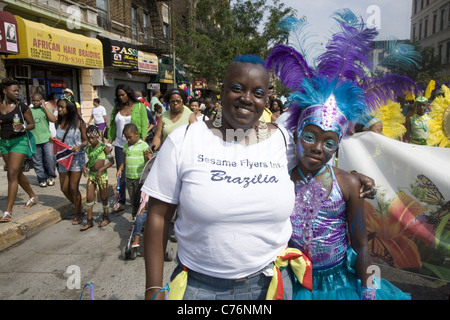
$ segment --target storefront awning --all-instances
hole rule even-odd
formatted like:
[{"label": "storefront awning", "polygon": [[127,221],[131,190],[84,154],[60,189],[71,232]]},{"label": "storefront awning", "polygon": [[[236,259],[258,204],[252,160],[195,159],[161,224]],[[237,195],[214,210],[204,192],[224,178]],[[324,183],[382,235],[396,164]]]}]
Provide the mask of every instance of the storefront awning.
[{"label": "storefront awning", "polygon": [[20,53],[18,38],[17,25],[14,15],[8,12],[0,11],[0,53],[5,54],[16,54]]},{"label": "storefront awning", "polygon": [[17,23],[19,36],[20,54],[7,56],[8,59],[29,59],[74,66],[79,67],[92,69],[103,68],[103,51],[101,42],[97,39],[88,37],[57,28],[50,27],[44,24],[31,21],[15,16]]},{"label": "storefront awning", "polygon": [[138,51],[136,46],[132,44],[120,41],[113,40],[108,38],[98,37],[102,44],[103,45],[104,59],[105,66],[110,66],[121,69],[126,70],[138,70]]},{"label": "storefront awning", "polygon": [[167,64],[161,63],[159,63],[159,70],[158,74],[157,79],[155,79],[156,82],[165,83],[173,83],[174,79],[173,78],[173,66]]},{"label": "storefront awning", "polygon": [[[173,65],[170,61],[171,60],[164,57],[159,64],[158,75],[152,80],[153,82],[168,83],[173,83],[173,74],[174,70]],[[181,64],[176,63],[176,81],[178,84],[183,83],[189,83],[189,79],[187,77],[187,73],[185,68]]]}]

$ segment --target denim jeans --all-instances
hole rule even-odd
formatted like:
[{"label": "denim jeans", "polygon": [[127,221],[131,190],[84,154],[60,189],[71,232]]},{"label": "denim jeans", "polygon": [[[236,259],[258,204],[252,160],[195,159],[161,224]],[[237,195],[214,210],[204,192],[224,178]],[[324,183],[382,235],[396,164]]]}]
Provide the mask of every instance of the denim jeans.
[{"label": "denim jeans", "polygon": [[36,144],[36,153],[32,157],[33,166],[39,183],[48,181],[47,179],[56,177],[56,161],[55,157],[53,153],[53,146],[51,142],[47,142],[42,144]]},{"label": "denim jeans", "polygon": [[[183,300],[265,300],[266,296],[272,277],[264,274],[262,271],[273,268],[273,262],[261,270],[252,275],[245,278],[236,280],[224,279],[208,276],[188,269],[188,280],[186,289],[184,295]],[[286,300],[291,300],[293,288],[291,272],[289,267],[281,270],[283,281],[284,294]],[[184,269],[180,263],[175,269],[171,277],[171,281]]]},{"label": "denim jeans", "polygon": [[147,210],[144,210],[142,214],[141,215],[136,217],[134,224],[134,226],[133,235],[137,235],[142,236],[143,227],[144,227],[146,221],[147,215]]},{"label": "denim jeans", "polygon": [[[119,184],[119,203],[123,205],[125,205],[126,201],[126,168],[123,169]],[[123,151],[123,148],[115,146],[114,153],[115,151],[115,156],[116,168],[118,169],[124,161],[125,159],[125,155]]]}]

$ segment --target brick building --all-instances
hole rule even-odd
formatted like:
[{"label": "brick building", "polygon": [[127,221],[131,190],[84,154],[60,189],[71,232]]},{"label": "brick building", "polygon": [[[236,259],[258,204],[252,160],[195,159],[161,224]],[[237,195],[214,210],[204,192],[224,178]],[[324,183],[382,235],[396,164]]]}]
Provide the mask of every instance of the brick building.
[{"label": "brick building", "polygon": [[0,35],[5,35],[11,29],[15,30],[15,40],[5,37],[0,37],[0,78],[11,76],[19,80],[21,98],[27,103],[31,103],[31,96],[35,91],[47,94],[52,91],[60,95],[64,88],[71,88],[82,106],[84,119],[89,119],[93,98],[99,97],[109,112],[113,105],[115,86],[120,83],[128,83],[135,89],[148,93],[149,82],[159,86],[161,80],[166,81],[165,86],[169,85],[170,79],[164,79],[164,74],[160,74],[160,66],[163,60],[171,57],[172,46],[170,22],[172,1],[144,0],[85,0],[81,1],[61,0],[0,0],[0,30]]}]

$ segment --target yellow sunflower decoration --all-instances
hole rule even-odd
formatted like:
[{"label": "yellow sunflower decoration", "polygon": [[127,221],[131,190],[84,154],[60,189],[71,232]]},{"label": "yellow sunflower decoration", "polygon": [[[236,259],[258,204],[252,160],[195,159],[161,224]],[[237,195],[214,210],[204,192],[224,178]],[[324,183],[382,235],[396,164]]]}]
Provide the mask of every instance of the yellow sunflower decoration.
[{"label": "yellow sunflower decoration", "polygon": [[431,104],[432,107],[429,115],[431,119],[429,121],[430,129],[430,133],[427,140],[427,144],[431,146],[447,147],[448,149],[450,146],[450,91],[448,87],[442,84],[441,90],[444,93],[435,98]]},{"label": "yellow sunflower decoration", "polygon": [[406,129],[404,125],[405,117],[402,113],[402,109],[400,104],[389,100],[386,104],[382,106],[375,111],[374,115],[382,121],[383,125],[383,134],[387,137],[398,140],[406,133]]}]

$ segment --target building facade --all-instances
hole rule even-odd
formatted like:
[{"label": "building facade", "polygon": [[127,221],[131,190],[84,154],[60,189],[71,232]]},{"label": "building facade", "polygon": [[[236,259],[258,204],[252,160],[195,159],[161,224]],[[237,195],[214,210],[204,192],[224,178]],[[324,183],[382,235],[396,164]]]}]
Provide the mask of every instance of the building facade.
[{"label": "building facade", "polygon": [[418,41],[422,47],[432,47],[434,54],[434,56],[439,57],[442,64],[444,74],[450,75],[450,0],[412,0],[411,34],[411,41]]},{"label": "building facade", "polygon": [[171,1],[145,0],[83,0],[83,2],[66,0],[0,0],[0,78],[13,77],[20,82],[20,98],[26,103],[31,103],[32,93],[40,92],[47,96],[51,91],[60,96],[65,88],[73,89],[76,99],[81,103],[84,120],[89,120],[93,99],[98,97],[109,112],[114,104],[115,87],[120,83],[127,83],[134,89],[149,94],[149,87],[160,87],[160,81],[166,81],[166,87],[169,81],[160,73],[162,60],[171,57],[172,46],[170,22],[171,10]]}]

